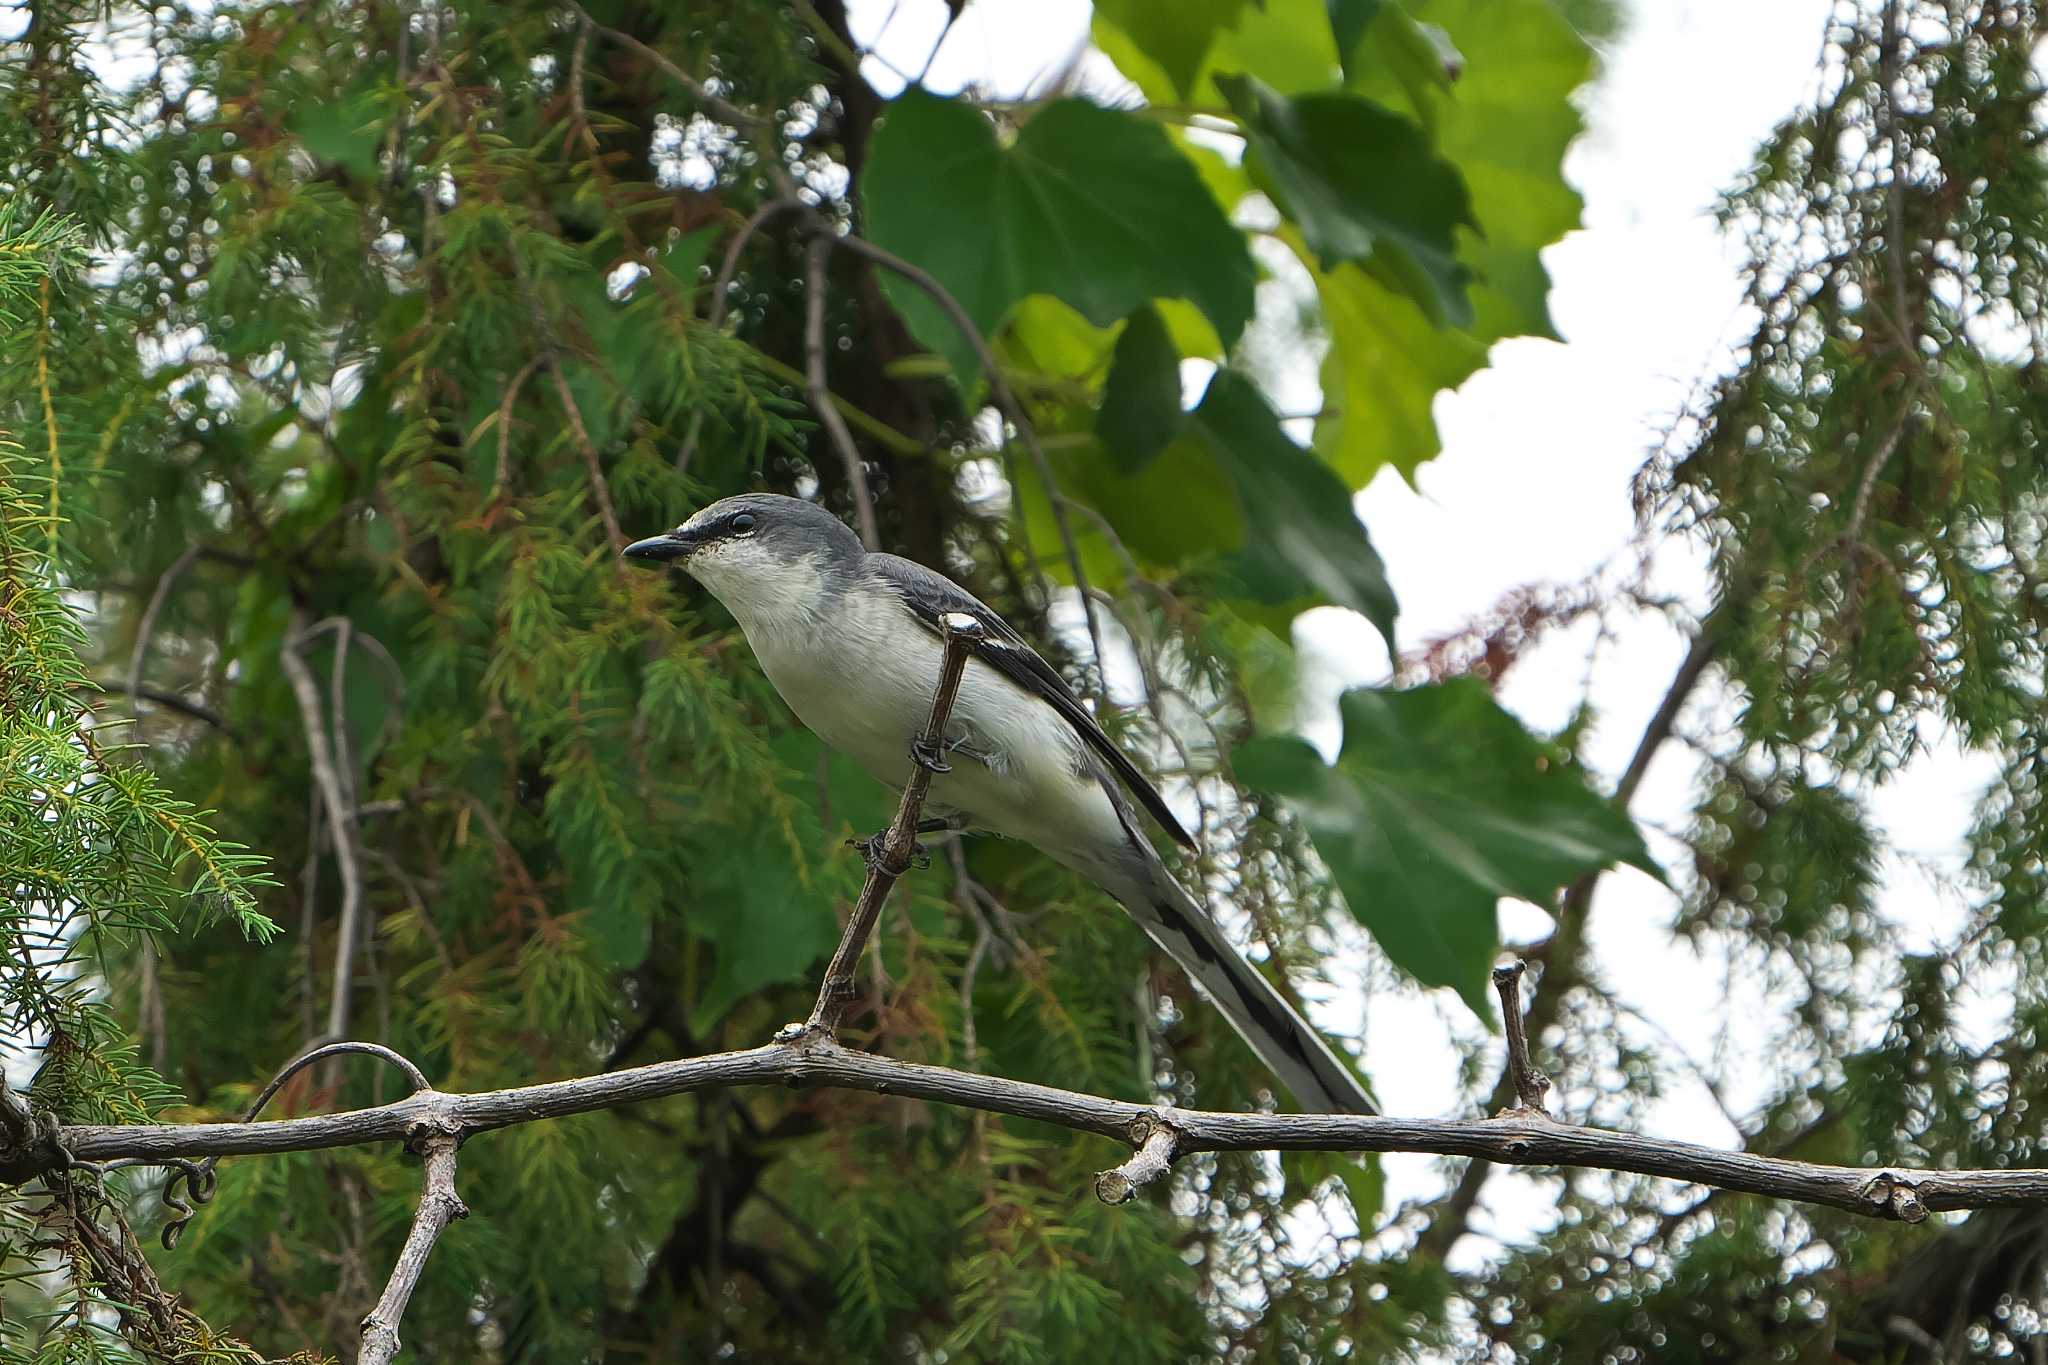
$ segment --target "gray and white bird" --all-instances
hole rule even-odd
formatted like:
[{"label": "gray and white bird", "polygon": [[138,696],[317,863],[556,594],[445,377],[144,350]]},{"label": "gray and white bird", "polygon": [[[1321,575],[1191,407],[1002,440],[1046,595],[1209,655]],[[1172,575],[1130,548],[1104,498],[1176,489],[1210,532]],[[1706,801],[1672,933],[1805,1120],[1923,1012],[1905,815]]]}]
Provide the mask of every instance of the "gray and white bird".
[{"label": "gray and white bird", "polygon": [[678,563],[732,611],[771,683],[805,726],[883,782],[899,789],[907,777],[913,743],[927,719],[943,659],[941,618],[963,612],[979,622],[985,635],[965,671],[946,735],[948,771],[933,777],[929,808],[961,817],[971,826],[1027,842],[1107,890],[1208,996],[1305,1110],[1374,1113],[1361,1083],[1266,979],[1238,953],[1202,905],[1173,878],[1143,831],[1138,806],[1183,846],[1193,842],[1150,781],[1114,744],[1056,671],[992,610],[944,575],[892,554],[867,551],[852,529],[817,504],[779,495],[745,494],[714,502],[673,531],[628,545],[627,557]]}]

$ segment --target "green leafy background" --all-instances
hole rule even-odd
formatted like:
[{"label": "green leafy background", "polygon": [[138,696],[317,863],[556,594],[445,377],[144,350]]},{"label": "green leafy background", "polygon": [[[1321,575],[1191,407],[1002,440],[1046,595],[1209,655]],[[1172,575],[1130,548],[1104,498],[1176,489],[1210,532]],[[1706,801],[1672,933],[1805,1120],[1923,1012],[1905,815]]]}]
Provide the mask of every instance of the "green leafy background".
[{"label": "green leafy background", "polygon": [[[1474,683],[1354,694],[1334,766],[1296,740],[1294,617],[1334,605],[1395,636],[1399,605],[1351,497],[1387,466],[1409,475],[1437,449],[1429,408],[1504,336],[1548,334],[1539,251],[1577,220],[1559,169],[1591,50],[1547,2],[1102,4],[1092,34],[1144,101],[1116,108],[1062,89],[1014,104],[915,88],[884,102],[861,77],[841,8],[747,0],[712,11],[516,3],[155,9],[132,15],[156,77],[116,86],[89,59],[97,10],[43,3],[0,61],[0,185],[34,215],[0,219],[0,373],[6,710],[0,863],[23,890],[5,928],[77,944],[75,956],[1,967],[16,1035],[44,1040],[36,1100],[66,1118],[224,1119],[323,1025],[336,984],[340,860],[314,790],[309,728],[340,751],[363,890],[349,1028],[406,1052],[446,1089],[483,1089],[755,1044],[801,1012],[861,871],[847,840],[886,819],[888,795],[796,727],[721,609],[686,582],[621,564],[617,546],[743,487],[795,491],[852,512],[844,462],[805,404],[802,214],[755,218],[788,168],[831,229],[859,233],[939,280],[987,339],[1038,440],[987,413],[988,377],[950,317],[908,281],[837,251],[827,281],[825,378],[859,445],[887,545],[961,577],[1043,645],[1205,836],[1180,873],[1211,892],[1289,991],[1320,976],[1342,904],[1378,945],[1354,967],[1483,1006],[1498,896],[1541,898],[1605,865],[1648,862],[1623,816]],[[1184,1359],[1219,1346],[1265,1358],[1328,1358],[1371,1298],[1353,1255],[1313,1273],[1279,1272],[1266,1245],[1305,1198],[1369,1227],[1385,1191],[1375,1162],[1305,1155],[1189,1166],[1196,1218],[1167,1200],[1112,1212],[1073,1199],[1107,1149],[1065,1133],[869,1096],[733,1093],[493,1133],[462,1155],[471,1218],[438,1249],[404,1328],[421,1359],[747,1358]],[[898,892],[847,1041],[897,1055],[1133,1098],[1236,1109],[1283,1102],[1250,1054],[1103,896],[1024,847],[974,839]],[[159,1273],[192,1310],[272,1356],[346,1343],[410,1216],[416,1178],[401,1154],[366,1149],[229,1165],[220,1195]],[[1245,357],[1266,238],[1298,254],[1314,286],[1305,323],[1330,343],[1313,443],[1294,441]],[[9,1293],[0,1359],[89,1358],[115,1285],[89,1258]],[[391,1099],[390,1078],[348,1068],[298,1079],[277,1101],[287,1113]],[[184,1308],[157,1320],[147,1350],[196,1359],[216,1338]],[[1076,611],[1084,579],[1114,654],[1109,698]],[[1263,1282],[1262,1323],[1218,1313],[1218,1282]],[[146,1238],[159,1212],[137,1175],[113,1182]],[[296,649],[322,694],[306,712],[282,659]],[[159,702],[124,703],[131,657]],[[717,83],[712,104],[663,64]]]}]

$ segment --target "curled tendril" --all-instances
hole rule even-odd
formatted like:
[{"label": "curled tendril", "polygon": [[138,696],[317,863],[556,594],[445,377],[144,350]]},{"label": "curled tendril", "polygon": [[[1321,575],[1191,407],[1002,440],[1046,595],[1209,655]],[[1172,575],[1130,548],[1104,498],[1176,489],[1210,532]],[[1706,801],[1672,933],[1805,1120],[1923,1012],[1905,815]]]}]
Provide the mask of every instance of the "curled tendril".
[{"label": "curled tendril", "polygon": [[[177,1214],[162,1230],[161,1241],[166,1251],[175,1249],[187,1224],[195,1217],[199,1207],[209,1203],[216,1192],[218,1156],[209,1156],[196,1163],[177,1158],[138,1159],[110,1164],[154,1165],[173,1168],[160,1193],[161,1202]],[[379,1044],[359,1041],[339,1041],[316,1044],[286,1063],[258,1095],[241,1121],[251,1122],[291,1077],[315,1061],[334,1055],[357,1054],[373,1056],[401,1070],[412,1087],[411,1095],[431,1088],[429,1081],[415,1064],[391,1048]]]},{"label": "curled tendril", "polygon": [[[214,1158],[209,1158],[203,1163],[194,1163],[178,1159],[166,1159],[161,1163],[175,1168],[163,1187],[160,1197],[165,1206],[175,1211],[177,1216],[165,1224],[161,1234],[161,1243],[166,1251],[175,1250],[186,1226],[196,1214],[197,1208],[211,1201],[218,1184]],[[189,1197],[189,1203],[177,1193],[182,1182]]]}]

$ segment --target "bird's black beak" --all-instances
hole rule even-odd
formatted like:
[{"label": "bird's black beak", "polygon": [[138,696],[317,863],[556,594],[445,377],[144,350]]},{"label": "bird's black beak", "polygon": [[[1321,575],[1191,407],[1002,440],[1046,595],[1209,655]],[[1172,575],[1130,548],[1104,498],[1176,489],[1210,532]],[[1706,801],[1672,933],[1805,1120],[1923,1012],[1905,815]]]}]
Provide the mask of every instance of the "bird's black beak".
[{"label": "bird's black beak", "polygon": [[621,553],[625,557],[660,562],[672,561],[687,556],[697,547],[696,538],[685,535],[681,530],[639,540],[625,547]]}]

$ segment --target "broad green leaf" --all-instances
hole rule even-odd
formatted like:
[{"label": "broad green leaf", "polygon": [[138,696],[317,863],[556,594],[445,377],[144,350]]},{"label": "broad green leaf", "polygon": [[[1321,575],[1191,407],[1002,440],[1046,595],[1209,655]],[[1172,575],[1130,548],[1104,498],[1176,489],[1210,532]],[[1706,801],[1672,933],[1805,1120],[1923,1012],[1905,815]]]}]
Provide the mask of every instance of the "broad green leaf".
[{"label": "broad green leaf", "polygon": [[1203,105],[1222,102],[1213,77],[1217,73],[1248,73],[1287,95],[1335,87],[1341,76],[1341,59],[1330,24],[1326,0],[1268,0],[1244,14],[1234,29],[1216,36],[1203,76],[1190,97]]},{"label": "broad green leaf", "polygon": [[1322,368],[1323,396],[1328,415],[1317,423],[1314,446],[1350,488],[1363,488],[1383,465],[1391,465],[1411,481],[1416,467],[1439,453],[1439,439],[1432,412],[1437,393],[1456,388],[1486,363],[1486,345],[1466,331],[1434,327],[1413,299],[1397,294],[1353,264],[1325,273],[1306,260],[1314,276],[1331,344]]},{"label": "broad green leaf", "polygon": [[[1096,43],[1125,76],[1136,85],[1149,103],[1160,105],[1188,104],[1212,110],[1223,103],[1213,77],[1219,73],[1248,73],[1286,94],[1335,88],[1342,77],[1339,51],[1332,29],[1329,0],[1262,0],[1242,8],[1232,26],[1212,30],[1200,71],[1192,85],[1184,86],[1122,29],[1098,19],[1092,32]],[[1173,13],[1173,7],[1153,2],[1162,12]]]},{"label": "broad green leaf", "polygon": [[[1060,298],[1096,326],[1109,326],[1155,298],[1188,298],[1200,307],[1226,345],[1235,341],[1250,316],[1255,272],[1245,238],[1229,222],[1193,166],[1157,124],[1075,99],[1056,100],[1031,118],[1007,147],[998,143],[992,122],[965,104],[912,90],[894,103],[875,135],[861,188],[873,240],[924,268],[954,295],[977,327],[991,335],[1021,300],[1039,292]],[[964,383],[976,372],[972,354],[942,310],[915,287],[885,274],[885,288],[917,337],[951,359]]]},{"label": "broad green leaf", "polygon": [[[1043,294],[1026,298],[1013,311],[1009,322],[996,339],[997,357],[1006,364],[1044,376],[1073,381],[1091,388],[1102,384],[1109,372],[1123,324],[1108,328],[1096,327],[1060,300]],[[1163,320],[1172,346],[1181,357],[1220,360],[1223,346],[1211,325],[1199,310],[1182,299],[1158,299],[1150,305]]]},{"label": "broad green leaf", "polygon": [[1392,642],[1396,605],[1381,560],[1351,504],[1350,492],[1326,465],[1286,436],[1270,407],[1249,380],[1228,370],[1217,372],[1190,422],[1235,484],[1246,523],[1244,547],[1227,564],[1222,575],[1234,593],[1270,605],[1330,603],[1360,611]]},{"label": "broad green leaf", "polygon": [[1152,62],[1182,96],[1191,94],[1217,33],[1235,24],[1246,0],[1177,0],[1168,6],[1155,0],[1096,0],[1093,19],[1098,37],[1109,36],[1113,45],[1116,37],[1102,34],[1104,25],[1113,26],[1137,52]]},{"label": "broad green leaf", "polygon": [[1385,6],[1385,0],[1326,0],[1329,22],[1341,63],[1348,75],[1356,51],[1369,27],[1380,17]]},{"label": "broad green leaf", "polygon": [[1284,97],[1252,77],[1224,76],[1216,81],[1243,121],[1256,172],[1327,270],[1343,263],[1371,260],[1377,271],[1415,299],[1434,323],[1468,326],[1474,317],[1465,288],[1471,272],[1458,260],[1457,228],[1477,226],[1469,196],[1458,170],[1435,153],[1420,125],[1363,97],[1341,93]]},{"label": "broad green leaf", "polygon": [[1496,703],[1483,683],[1469,678],[1410,690],[1358,689],[1343,697],[1344,747],[1335,766],[1326,765],[1314,748],[1296,737],[1255,738],[1232,756],[1238,778],[1252,788],[1280,795],[1299,814],[1349,906],[1394,962],[1428,986],[1452,986],[1478,1014],[1487,1015],[1487,974],[1496,950],[1496,906],[1502,896],[1543,903],[1581,876],[1621,862],[1661,876],[1624,811],[1590,790],[1557,749],[1532,735]]},{"label": "broad green leaf", "polygon": [[375,93],[361,89],[334,100],[306,100],[294,102],[285,124],[310,154],[321,161],[342,166],[352,174],[367,179],[377,171],[377,154],[383,131],[383,111]]},{"label": "broad green leaf", "polygon": [[[1391,638],[1396,606],[1381,561],[1351,506],[1349,491],[1324,463],[1289,439],[1252,382],[1226,369],[1216,374],[1197,409],[1182,420],[1181,434],[1132,475],[1096,440],[1062,441],[1050,455],[1063,492],[1098,510],[1142,570],[1168,577],[1186,571],[1203,577],[1243,613],[1282,634],[1292,614],[1325,603],[1357,609]],[[1017,494],[1024,524],[1041,567],[1063,581],[1071,581],[1045,493],[1028,461],[1019,461]],[[1120,583],[1127,569],[1124,557],[1083,517],[1070,518],[1091,583]],[[1259,613],[1254,604],[1281,611]]]},{"label": "broad green leaf", "polygon": [[[1219,561],[1245,544],[1245,520],[1234,485],[1202,438],[1185,429],[1137,474],[1125,474],[1093,434],[1075,433],[1053,437],[1047,456],[1063,494],[1094,509],[1116,537],[1114,544],[1092,516],[1072,515],[1069,519],[1091,586],[1114,586],[1127,580],[1126,553],[1148,577],[1167,582],[1193,567]],[[1058,582],[1072,583],[1049,499],[1031,459],[1015,460],[1017,510],[1038,567]]]},{"label": "broad green leaf", "polygon": [[[846,837],[861,837],[881,831],[893,817],[898,803],[897,795],[839,751],[829,748],[810,730],[790,730],[774,739],[770,746],[785,768],[784,790],[816,812],[820,834],[812,846],[829,853]],[[801,839],[812,840],[812,832],[807,823],[800,831]]]},{"label": "broad green leaf", "polygon": [[1139,473],[1175,436],[1183,418],[1180,359],[1162,317],[1150,305],[1133,312],[1118,339],[1094,429],[1112,459],[1124,473]]},{"label": "broad green leaf", "polygon": [[1201,627],[1206,647],[1231,659],[1235,664],[1240,692],[1249,709],[1253,729],[1259,733],[1277,733],[1294,728],[1301,689],[1298,662],[1290,638],[1221,604],[1204,615]]},{"label": "broad green leaf", "polygon": [[1584,123],[1571,95],[1593,75],[1592,50],[1549,0],[1423,0],[1409,6],[1429,41],[1463,61],[1455,87],[1446,90],[1415,78],[1392,62],[1361,67],[1351,74],[1350,89],[1390,105],[1410,108],[1435,135],[1438,152],[1462,172],[1483,237],[1464,241],[1462,255],[1474,272],[1475,330],[1487,341],[1510,335],[1555,336],[1547,305],[1549,282],[1537,252],[1578,226],[1581,200],[1562,177],[1562,160]]},{"label": "broad green leaf", "polygon": [[646,958],[651,938],[652,911],[648,906],[636,905],[617,897],[602,897],[592,901],[577,922],[581,935],[590,944],[594,959],[605,968],[629,970],[637,966]]},{"label": "broad green leaf", "polygon": [[798,979],[834,946],[839,933],[829,898],[803,879],[788,856],[751,857],[760,841],[737,836],[723,843],[702,845],[694,851],[686,925],[692,935],[715,944],[714,975],[691,1004],[691,1028],[701,1032],[716,1022],[735,1002],[771,984]]}]

